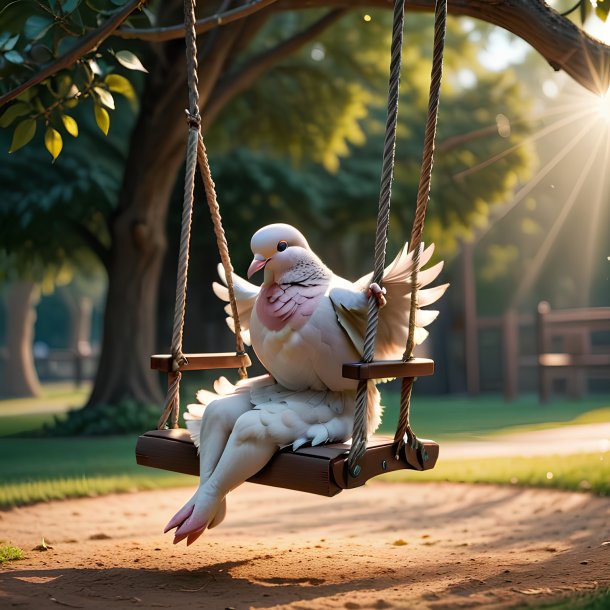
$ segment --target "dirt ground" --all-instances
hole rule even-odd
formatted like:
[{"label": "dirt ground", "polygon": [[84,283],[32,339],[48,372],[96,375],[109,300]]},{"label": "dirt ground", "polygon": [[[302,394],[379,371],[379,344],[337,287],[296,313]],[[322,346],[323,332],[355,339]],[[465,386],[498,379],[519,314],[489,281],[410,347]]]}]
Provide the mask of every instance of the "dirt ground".
[{"label": "dirt ground", "polygon": [[[447,484],[380,484],[345,492],[331,499],[249,484],[230,494],[228,519],[219,527],[206,533],[193,546],[172,545],[172,536],[160,533],[169,516],[193,493],[190,489],[146,492],[41,504],[0,513],[0,539],[7,539],[27,551],[25,560],[7,563],[0,571],[0,608],[189,608],[220,609],[427,608],[432,609],[525,607],[588,591],[610,587],[610,499],[583,494],[506,487]],[[46,551],[32,550],[43,538],[53,547]]]}]

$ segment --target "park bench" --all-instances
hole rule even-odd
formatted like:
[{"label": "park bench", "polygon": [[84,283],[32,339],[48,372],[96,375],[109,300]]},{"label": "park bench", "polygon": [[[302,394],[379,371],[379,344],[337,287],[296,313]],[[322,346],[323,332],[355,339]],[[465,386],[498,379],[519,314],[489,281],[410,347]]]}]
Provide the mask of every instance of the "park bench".
[{"label": "park bench", "polygon": [[550,304],[544,301],[537,306],[536,327],[538,386],[540,402],[549,401],[555,379],[565,380],[565,390],[571,397],[580,398],[587,392],[588,377],[610,377],[610,307],[552,310]]}]

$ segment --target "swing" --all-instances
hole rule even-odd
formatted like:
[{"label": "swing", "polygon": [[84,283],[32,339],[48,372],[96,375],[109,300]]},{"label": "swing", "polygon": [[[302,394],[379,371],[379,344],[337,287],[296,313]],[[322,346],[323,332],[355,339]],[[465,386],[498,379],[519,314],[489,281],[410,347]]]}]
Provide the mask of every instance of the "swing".
[{"label": "swing", "polygon": [[[151,368],[168,374],[168,390],[165,408],[156,429],[139,436],[136,448],[137,464],[199,476],[199,459],[188,430],[179,428],[179,387],[182,371],[237,368],[241,379],[247,378],[246,368],[251,364],[243,343],[232,279],[232,267],[206,151],[202,138],[198,105],[194,0],[185,0],[185,15],[189,93],[187,160],[179,262],[171,355],[155,355],[151,357]],[[352,442],[302,447],[295,451],[287,448],[278,451],[268,464],[247,481],[332,497],[344,489],[361,486],[371,478],[384,473],[404,469],[423,471],[435,467],[440,448],[434,441],[418,439],[410,427],[409,417],[412,388],[416,377],[434,374],[433,360],[413,357],[417,285],[423,228],[429,197],[440,90],[446,24],[447,0],[436,0],[433,61],[422,167],[419,182],[416,211],[409,247],[413,254],[411,305],[407,345],[401,361],[373,361],[378,314],[374,295],[370,297],[363,355],[360,362],[343,364],[343,377],[358,381]],[[230,304],[235,325],[236,351],[228,353],[182,354],[182,345],[195,169],[198,164],[202,176],[220,256],[227,280]],[[404,18],[404,0],[395,0],[394,6],[388,107],[375,245],[375,263],[372,282],[381,283],[384,271],[395,148]],[[366,416],[368,379],[401,378],[400,412],[395,437],[373,437],[367,441]],[[171,415],[171,429],[166,427]]]}]

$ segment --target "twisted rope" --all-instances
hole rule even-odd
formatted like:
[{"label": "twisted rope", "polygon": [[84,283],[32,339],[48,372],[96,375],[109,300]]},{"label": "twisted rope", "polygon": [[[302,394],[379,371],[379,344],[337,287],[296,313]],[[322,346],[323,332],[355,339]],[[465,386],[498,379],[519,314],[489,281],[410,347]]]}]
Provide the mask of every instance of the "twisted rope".
[{"label": "twisted rope", "polygon": [[[186,113],[189,130],[187,144],[183,207],[173,327],[171,346],[172,364],[173,371],[169,376],[169,384],[163,413],[158,423],[158,428],[163,428],[173,412],[172,427],[177,428],[179,415],[179,390],[181,375],[179,368],[188,362],[182,351],[185,314],[190,241],[194,195],[194,180],[198,160],[203,175],[207,198],[211,211],[214,206],[213,219],[217,240],[222,239],[221,256],[227,277],[230,282],[229,293],[236,327],[237,353],[244,353],[244,348],[231,279],[232,269],[222,226],[214,187],[201,134],[201,118],[199,112],[198,69],[195,23],[195,0],[184,0],[186,52],[188,92],[188,107]],[[245,369],[240,369],[240,376],[244,376]]]},{"label": "twisted rope", "polygon": [[[415,219],[413,224],[409,248],[413,255],[413,267],[411,277],[411,291],[409,329],[406,349],[403,355],[403,361],[409,360],[412,356],[415,343],[415,327],[417,308],[418,279],[422,241],[425,219],[430,196],[430,188],[434,157],[435,140],[442,78],[447,10],[447,0],[437,0],[435,7],[435,23],[433,57],[427,119],[425,132],[423,158],[418,190]],[[397,443],[397,455],[405,443],[405,435],[411,447],[417,450],[420,461],[424,458],[421,444],[412,431],[409,421],[411,396],[414,378],[402,378],[400,412],[394,441]]]},{"label": "twisted rope", "polygon": [[[395,0],[394,5],[388,101],[382,168],[375,243],[374,273],[372,281],[381,285],[385,264],[387,236],[388,232],[395,151],[402,49],[404,18],[404,0]],[[365,452],[368,434],[367,423],[367,406],[368,380],[360,380],[357,389],[352,444],[348,459],[348,467],[353,476],[357,476],[359,469],[357,462]],[[374,357],[376,332],[378,324],[378,304],[374,295],[370,295],[368,302],[368,313],[362,361],[371,362]]]},{"label": "twisted rope", "polygon": [[[198,158],[200,171],[204,182],[205,192],[217,242],[217,246],[225,274],[234,326],[237,354],[245,354],[245,347],[242,336],[242,332],[234,290],[233,275],[233,268],[230,257],[226,236],[224,231],[214,182],[212,178],[206,149],[201,135],[198,142]],[[239,367],[239,375],[242,380],[248,377],[246,367]]]}]

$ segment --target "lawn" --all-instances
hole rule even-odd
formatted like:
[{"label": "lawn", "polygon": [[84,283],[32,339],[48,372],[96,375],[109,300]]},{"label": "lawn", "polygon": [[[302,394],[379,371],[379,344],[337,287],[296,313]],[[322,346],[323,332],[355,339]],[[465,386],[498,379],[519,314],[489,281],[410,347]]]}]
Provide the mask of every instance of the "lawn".
[{"label": "lawn", "polygon": [[[66,405],[78,404],[79,393],[64,389],[60,399],[60,388],[50,388],[46,397],[28,402],[0,401],[0,447],[0,508],[45,500],[101,494],[112,492],[196,484],[195,478],[138,466],[135,462],[134,449],[137,435],[81,438],[15,438],[8,435],[34,430],[53,417],[53,410],[65,413]],[[477,439],[500,433],[517,430],[610,420],[610,399],[606,397],[590,397],[581,401],[559,400],[541,407],[534,397],[527,397],[513,403],[506,403],[498,396],[484,396],[473,399],[450,397],[416,397],[412,406],[412,422],[417,434],[443,441]],[[435,469],[427,473],[403,473],[385,480],[439,481],[443,480],[544,486],[610,494],[610,455],[606,453],[565,457],[469,460],[440,461]],[[398,397],[387,391],[383,401],[387,405],[382,432],[392,432],[398,409]]]},{"label": "lawn", "polygon": [[[610,397],[603,395],[588,396],[580,400],[558,399],[544,405],[539,404],[537,397],[532,395],[524,396],[513,402],[506,403],[500,395],[482,395],[475,397],[451,396],[417,396],[415,391],[411,406],[411,422],[416,433],[421,437],[444,441],[451,440],[470,440],[496,434],[580,424],[610,422]],[[393,433],[399,410],[399,395],[392,391],[385,391],[382,396],[385,407],[382,429],[383,433]]]}]

